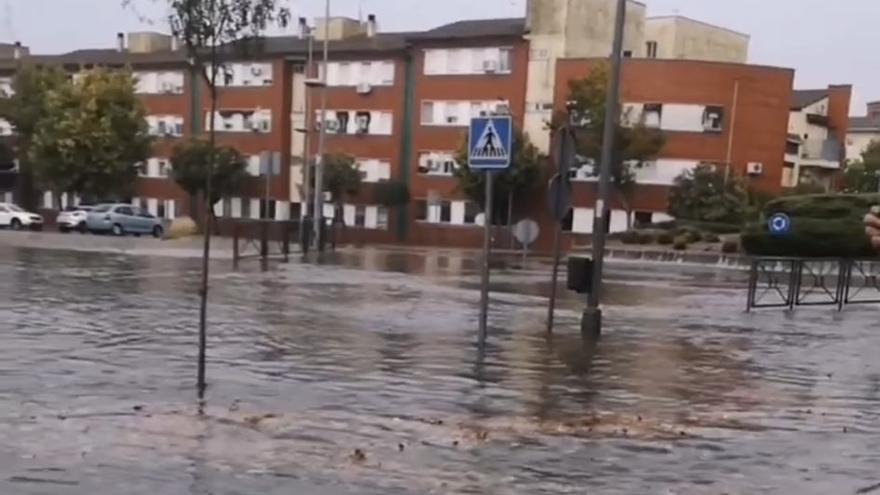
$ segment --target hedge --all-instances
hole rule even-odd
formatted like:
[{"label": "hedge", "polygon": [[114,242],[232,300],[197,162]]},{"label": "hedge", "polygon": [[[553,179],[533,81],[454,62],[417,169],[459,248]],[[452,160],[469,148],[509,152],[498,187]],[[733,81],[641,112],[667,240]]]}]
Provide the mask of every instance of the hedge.
[{"label": "hedge", "polygon": [[[822,195],[796,196],[782,198],[769,202],[764,209],[762,222],[749,224],[742,234],[742,246],[748,254],[778,256],[839,257],[868,257],[877,255],[864,232],[863,219],[872,206],[880,204],[880,194],[850,195]],[[769,234],[766,220],[775,213],[786,213],[791,219],[791,228],[787,234],[776,236]]]},{"label": "hedge", "polygon": [[650,225],[653,228],[664,230],[695,230],[705,232],[709,232],[717,234],[738,234],[742,229],[741,225],[721,223],[684,220],[671,220]]}]

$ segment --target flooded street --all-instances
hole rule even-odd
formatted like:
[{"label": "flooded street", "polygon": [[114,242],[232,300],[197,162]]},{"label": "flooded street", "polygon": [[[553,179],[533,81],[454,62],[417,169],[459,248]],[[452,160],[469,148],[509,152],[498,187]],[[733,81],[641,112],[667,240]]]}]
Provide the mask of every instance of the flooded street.
[{"label": "flooded street", "polygon": [[199,260],[0,247],[0,493],[5,494],[465,494],[762,494],[852,494],[880,483],[880,330],[880,307],[852,307],[840,315],[827,308],[745,314],[745,274],[730,270],[612,263],[605,335],[596,345],[583,342],[578,331],[581,301],[564,293],[554,337],[548,339],[544,329],[549,269],[501,270],[495,273],[489,346],[483,354],[476,347],[478,278],[474,261],[442,254],[419,255],[373,251],[342,253],[330,265],[274,265],[264,274],[254,262],[233,273],[229,261],[215,263],[210,302],[207,409],[201,417],[194,406]]}]

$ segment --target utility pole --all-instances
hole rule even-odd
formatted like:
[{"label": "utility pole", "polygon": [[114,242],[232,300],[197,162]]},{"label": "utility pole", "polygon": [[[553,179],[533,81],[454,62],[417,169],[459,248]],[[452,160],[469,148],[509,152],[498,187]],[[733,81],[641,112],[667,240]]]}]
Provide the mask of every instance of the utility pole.
[{"label": "utility pole", "polygon": [[315,230],[314,235],[316,246],[319,251],[323,251],[323,242],[322,235],[324,226],[323,209],[323,180],[325,160],[327,96],[327,87],[329,48],[330,0],[325,0],[325,11],[323,41],[323,62],[321,96],[321,125],[319,137],[318,154],[315,171],[314,204],[314,226]]},{"label": "utility pole", "polygon": [[597,336],[601,333],[602,314],[600,309],[606,233],[608,222],[608,202],[610,189],[611,167],[614,153],[615,133],[618,124],[620,81],[626,10],[626,0],[618,0],[614,36],[612,47],[610,79],[606,99],[599,182],[592,233],[593,269],[592,289],[588,298],[588,306],[583,315],[581,327],[583,334]]},{"label": "utility pole", "polygon": [[303,196],[301,200],[301,207],[299,237],[300,244],[303,254],[309,250],[306,244],[310,242],[310,235],[306,232],[311,206],[311,173],[312,155],[310,150],[311,136],[313,125],[313,120],[311,108],[311,94],[309,82],[312,73],[313,59],[313,50],[314,38],[312,28],[309,27],[305,18],[300,18],[300,27],[302,35],[307,38],[308,50],[307,60],[304,72],[304,83],[305,92],[303,134],[303,168],[302,172],[303,182]]}]

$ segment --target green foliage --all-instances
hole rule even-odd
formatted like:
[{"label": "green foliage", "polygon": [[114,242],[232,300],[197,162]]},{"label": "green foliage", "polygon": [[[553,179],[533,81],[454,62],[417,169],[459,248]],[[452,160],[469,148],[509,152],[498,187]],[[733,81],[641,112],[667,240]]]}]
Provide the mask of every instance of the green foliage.
[{"label": "green foliage", "polygon": [[739,243],[734,240],[727,240],[722,243],[721,252],[727,254],[733,254],[739,252]]},{"label": "green foliage", "polygon": [[172,170],[172,177],[178,185],[192,197],[205,193],[209,170],[212,170],[211,179],[211,193],[210,204],[214,205],[224,197],[229,196],[239,191],[247,176],[245,159],[236,149],[229,147],[216,147],[214,158],[214,166],[210,168],[212,148],[210,143],[204,140],[194,139],[186,142],[177,144],[173,149],[171,158]]},{"label": "green foliage", "polygon": [[408,204],[410,200],[410,195],[408,185],[401,181],[388,181],[377,183],[373,189],[374,203],[388,207],[393,207],[402,206]]},{"label": "green foliage", "polygon": [[[577,154],[597,164],[593,168],[593,173],[598,176],[603,143],[602,143],[605,118],[605,104],[609,73],[608,65],[603,63],[595,66],[587,77],[570,81],[568,100],[573,103],[572,115],[577,127],[575,131]],[[642,122],[633,122],[633,116],[623,114],[620,121],[632,123],[627,125],[617,124],[615,131],[615,139],[611,169],[612,183],[625,207],[629,211],[635,184],[635,174],[633,169],[656,157],[665,144],[665,138],[659,130],[646,127]],[[558,129],[567,119],[567,115],[559,114],[554,117],[553,127]]]},{"label": "green foliage", "polygon": [[694,169],[685,172],[677,178],[670,192],[668,209],[669,214],[679,219],[706,222],[734,224],[741,224],[744,219],[747,200],[747,194],[739,179],[735,176],[725,177],[725,173],[711,166],[702,165]]},{"label": "green foliage", "polygon": [[717,234],[709,232],[707,232],[702,234],[702,241],[708,243],[720,243],[721,239]]},{"label": "green foliage", "polygon": [[862,152],[860,160],[855,161],[847,165],[844,175],[844,191],[848,193],[870,193],[880,191],[880,141],[874,141],[871,142],[867,148]]},{"label": "green foliage", "polygon": [[660,245],[670,245],[674,243],[675,238],[673,234],[669,232],[665,232],[657,235],[657,243]]},{"label": "green foliage", "polygon": [[[742,237],[743,248],[750,254],[788,256],[852,257],[874,256],[875,253],[864,231],[863,218],[873,205],[880,204],[880,194],[860,194],[856,195],[832,194],[780,198],[767,204],[762,221],[750,223],[744,231]],[[780,236],[770,235],[766,224],[769,217],[776,212],[786,213],[791,219],[791,228],[788,234]]]},{"label": "green foliage", "polygon": [[682,235],[675,238],[673,244],[673,249],[681,251],[687,249],[689,244],[689,239],[686,235]]},{"label": "green foliage", "polygon": [[639,233],[636,231],[628,231],[621,234],[619,238],[622,243],[627,245],[632,244],[637,244],[639,241]]},{"label": "green foliage", "polygon": [[649,232],[639,232],[637,238],[637,243],[641,245],[648,245],[654,243],[656,239],[655,235]]},{"label": "green foliage", "polygon": [[0,117],[6,120],[14,127],[16,134],[14,153],[19,162],[19,168],[25,193],[24,205],[30,208],[35,207],[34,195],[30,190],[33,186],[33,175],[30,157],[30,150],[39,123],[47,118],[49,94],[68,84],[66,76],[59,68],[39,68],[25,64],[16,74],[12,81],[13,93],[0,98]]},{"label": "green foliage", "polygon": [[346,195],[351,196],[357,195],[361,186],[362,178],[357,166],[354,158],[348,155],[342,154],[326,154],[323,165],[323,190],[331,195],[331,202],[340,202]]},{"label": "green foliage", "polygon": [[[496,208],[506,208],[508,198],[512,194],[518,198],[543,185],[543,164],[546,158],[519,129],[513,129],[511,166],[505,171],[496,174],[494,185],[494,204]],[[485,201],[485,173],[474,173],[467,165],[468,149],[465,141],[457,154],[456,160],[459,165],[454,172],[458,182],[458,189],[479,205],[483,205]]]},{"label": "green foliage", "polygon": [[29,147],[28,157],[35,177],[41,186],[58,194],[64,191],[77,193],[86,198],[124,198],[130,194],[138,172],[136,164],[143,161],[150,155],[152,140],[148,133],[144,108],[134,92],[134,82],[130,73],[96,70],[88,73],[76,82],[67,82],[45,93],[45,113],[38,122]]}]

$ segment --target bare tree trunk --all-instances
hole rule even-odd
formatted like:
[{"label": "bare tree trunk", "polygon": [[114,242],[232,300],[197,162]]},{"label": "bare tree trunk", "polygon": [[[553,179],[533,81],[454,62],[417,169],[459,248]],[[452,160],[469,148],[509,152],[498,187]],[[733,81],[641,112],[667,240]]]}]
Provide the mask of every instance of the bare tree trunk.
[{"label": "bare tree trunk", "polygon": [[206,325],[209,271],[210,249],[212,226],[211,215],[213,206],[211,202],[212,193],[211,189],[215,158],[216,135],[215,130],[217,99],[216,77],[217,73],[217,58],[216,43],[212,43],[211,52],[211,76],[209,81],[211,101],[211,112],[209,118],[209,141],[210,151],[205,180],[204,191],[205,222],[204,231],[204,240],[202,262],[202,274],[200,294],[199,333],[198,378],[197,388],[199,401],[204,401],[206,385]]}]

